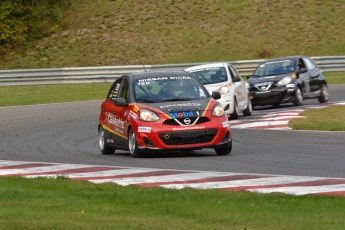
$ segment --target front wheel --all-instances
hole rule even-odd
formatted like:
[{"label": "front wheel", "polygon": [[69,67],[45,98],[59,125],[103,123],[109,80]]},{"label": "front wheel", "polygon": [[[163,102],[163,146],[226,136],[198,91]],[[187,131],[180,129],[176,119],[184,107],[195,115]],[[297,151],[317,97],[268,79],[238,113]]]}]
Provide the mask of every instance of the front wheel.
[{"label": "front wheel", "polygon": [[247,103],[247,108],[243,111],[243,115],[246,116],[250,116],[252,113],[252,108],[253,110],[251,102],[249,99]]},{"label": "front wheel", "polygon": [[234,100],[234,107],[233,112],[230,116],[230,119],[233,120],[238,119],[239,115],[239,112],[236,100]]},{"label": "front wheel", "polygon": [[218,156],[219,155],[227,155],[231,153],[232,149],[232,143],[230,140],[228,143],[223,145],[219,147],[215,147],[214,149]]},{"label": "front wheel", "polygon": [[327,86],[323,84],[321,87],[321,95],[322,96],[318,97],[318,99],[320,103],[324,103],[328,101],[328,99],[329,93],[328,88]]},{"label": "front wheel", "polygon": [[132,128],[129,130],[128,143],[130,152],[132,157],[135,158],[140,157],[142,155],[143,151],[138,148],[138,146],[135,134]]},{"label": "front wheel", "polygon": [[303,99],[303,95],[301,90],[298,86],[295,91],[295,99],[293,103],[295,106],[301,106],[302,104]]},{"label": "front wheel", "polygon": [[106,140],[106,132],[105,130],[101,125],[98,132],[98,141],[100,150],[103,155],[108,155],[113,154],[115,153],[115,149],[109,146]]}]

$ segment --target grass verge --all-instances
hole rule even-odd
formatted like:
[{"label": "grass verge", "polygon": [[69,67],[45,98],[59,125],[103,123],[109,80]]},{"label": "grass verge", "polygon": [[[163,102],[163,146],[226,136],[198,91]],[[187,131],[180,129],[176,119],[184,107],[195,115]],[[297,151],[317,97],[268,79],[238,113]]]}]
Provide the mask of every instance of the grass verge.
[{"label": "grass verge", "polygon": [[83,84],[70,84],[48,85],[19,86],[0,86],[0,106],[27,105],[46,103],[64,102],[75,101],[91,100],[104,99],[110,87],[111,83],[87,83]]},{"label": "grass verge", "polygon": [[345,72],[328,72],[324,73],[326,80],[328,84],[345,84]]},{"label": "grass verge", "polygon": [[333,106],[335,107],[330,107],[319,109],[312,109],[304,111],[299,115],[307,117],[305,118],[294,119],[289,122],[289,127],[295,130],[312,130],[335,131],[345,131],[345,106]]},{"label": "grass verge", "polygon": [[134,186],[123,187],[113,184],[93,184],[82,181],[72,181],[61,177],[57,179],[49,179],[43,178],[29,179],[18,177],[1,177],[0,182],[0,223],[3,229],[240,229],[283,229],[342,229],[345,224],[345,215],[343,211],[345,204],[345,197],[321,196],[316,195],[296,196],[277,194],[271,194],[265,195],[246,192],[235,192],[216,190],[195,190],[191,189],[175,190],[159,188],[142,188]]},{"label": "grass verge", "polygon": [[[86,83],[82,84],[69,84],[47,85],[19,86],[0,86],[0,106],[27,105],[43,103],[66,102],[70,101],[93,100],[103,99],[105,98],[111,83]],[[340,84],[345,83],[345,73],[341,72],[342,73],[327,73],[326,77],[328,84]]]}]

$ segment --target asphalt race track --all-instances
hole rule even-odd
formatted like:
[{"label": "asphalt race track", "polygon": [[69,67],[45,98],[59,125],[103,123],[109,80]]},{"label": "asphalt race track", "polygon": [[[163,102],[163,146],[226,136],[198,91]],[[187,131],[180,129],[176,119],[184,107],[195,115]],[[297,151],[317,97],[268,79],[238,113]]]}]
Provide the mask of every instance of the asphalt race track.
[{"label": "asphalt race track", "polygon": [[[0,160],[61,163],[150,168],[188,170],[240,173],[253,173],[266,174],[345,178],[345,132],[319,132],[280,130],[252,129],[232,129],[233,137],[233,152],[228,156],[217,156],[213,150],[205,150],[186,153],[175,153],[155,155],[149,155],[143,158],[131,158],[128,152],[118,151],[115,155],[105,156],[101,155],[97,143],[97,123],[101,101],[91,101],[87,102],[77,102],[28,106],[4,107],[0,108]],[[305,100],[303,106],[296,107],[285,105],[277,109],[270,107],[257,107],[252,117],[240,117],[240,120],[251,119],[275,111],[301,109],[320,104],[315,100]],[[330,102],[338,102],[345,101],[345,85],[330,85]]]}]

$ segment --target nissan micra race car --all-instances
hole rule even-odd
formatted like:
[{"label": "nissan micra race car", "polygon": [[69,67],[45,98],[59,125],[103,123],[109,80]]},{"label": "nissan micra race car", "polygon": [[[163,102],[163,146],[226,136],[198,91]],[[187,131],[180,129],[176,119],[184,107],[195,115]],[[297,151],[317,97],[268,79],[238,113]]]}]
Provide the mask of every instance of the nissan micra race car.
[{"label": "nissan micra race car", "polygon": [[252,106],[271,105],[277,108],[280,104],[292,102],[296,106],[302,105],[303,100],[317,98],[321,104],[328,101],[329,93],[327,83],[322,71],[311,58],[304,56],[289,56],[287,57],[283,57],[267,60],[258,65],[252,76],[248,80],[250,87],[250,93],[252,97]]},{"label": "nissan micra race car", "polygon": [[218,100],[223,107],[226,113],[230,119],[237,119],[242,111],[244,116],[248,116],[252,114],[252,105],[250,100],[249,89],[248,90],[249,84],[244,80],[243,80],[238,72],[230,63],[225,63],[221,62],[219,63],[213,63],[201,65],[196,66],[187,68],[186,71],[191,73],[199,79],[204,85],[209,92],[218,91],[221,95],[221,99]]},{"label": "nissan micra race car", "polygon": [[101,106],[98,129],[99,146],[102,154],[113,154],[116,149],[129,150],[132,157],[137,157],[146,152],[158,152],[156,150],[165,150],[160,152],[179,150],[183,151],[207,148],[213,148],[218,155],[228,155],[232,149],[232,138],[228,119],[221,105],[215,100],[221,97],[219,92],[213,92],[211,96],[200,81],[190,73],[183,71],[158,71],[152,72],[133,73],[119,77],[112,85],[105,100]]}]

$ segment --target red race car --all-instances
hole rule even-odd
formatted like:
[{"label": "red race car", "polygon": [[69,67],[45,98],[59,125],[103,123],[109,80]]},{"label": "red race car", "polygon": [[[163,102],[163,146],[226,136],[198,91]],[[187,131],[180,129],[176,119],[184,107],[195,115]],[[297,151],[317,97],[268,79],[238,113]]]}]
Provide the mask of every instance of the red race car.
[{"label": "red race car", "polygon": [[114,154],[116,149],[129,150],[132,157],[137,157],[145,152],[157,150],[171,151],[180,150],[190,150],[206,148],[213,148],[218,155],[228,155],[232,149],[232,139],[228,119],[221,105],[215,100],[220,98],[219,92],[212,92],[212,98],[200,81],[192,75],[184,71],[155,71],[129,74],[120,77],[112,84],[106,99],[101,106],[101,113],[99,119],[98,132],[99,146],[102,154]]}]

